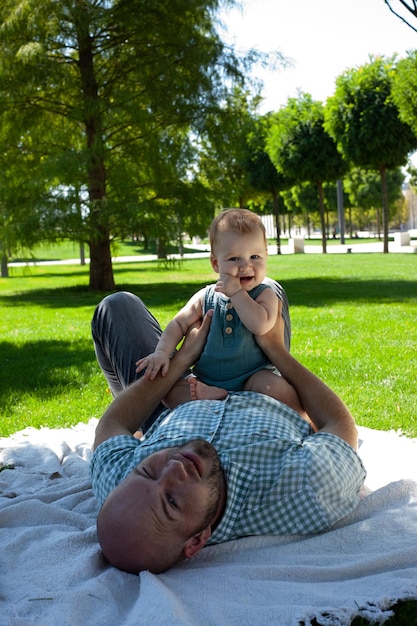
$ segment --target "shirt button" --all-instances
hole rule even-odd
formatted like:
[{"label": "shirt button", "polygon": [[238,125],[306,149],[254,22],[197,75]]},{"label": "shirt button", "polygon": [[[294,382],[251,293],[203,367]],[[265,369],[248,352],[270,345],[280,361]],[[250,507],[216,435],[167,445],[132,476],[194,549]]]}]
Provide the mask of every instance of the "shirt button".
[{"label": "shirt button", "polygon": [[225,333],[229,335],[233,333],[233,329],[230,327],[226,327],[225,329]]},{"label": "shirt button", "polygon": [[268,432],[268,429],[262,429],[261,433],[262,432],[264,434],[268,434],[269,430]]},{"label": "shirt button", "polygon": [[226,305],[226,308],[229,310],[233,308],[233,304],[230,302],[229,301]]},{"label": "shirt button", "polygon": [[233,315],[230,313],[226,315],[226,320],[228,321],[232,321],[233,319]]}]

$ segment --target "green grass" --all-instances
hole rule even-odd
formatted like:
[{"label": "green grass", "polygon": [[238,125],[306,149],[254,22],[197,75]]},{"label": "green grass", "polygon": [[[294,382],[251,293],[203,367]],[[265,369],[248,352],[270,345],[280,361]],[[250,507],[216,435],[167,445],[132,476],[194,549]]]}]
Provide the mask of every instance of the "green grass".
[{"label": "green grass", "polygon": [[[417,258],[409,254],[358,254],[350,255],[285,255],[269,259],[269,275],[282,282],[289,296],[293,331],[292,352],[339,393],[351,410],[359,424],[378,429],[400,429],[410,436],[417,437],[417,415],[415,407],[415,388],[417,375]],[[95,360],[90,334],[90,321],[95,306],[103,295],[88,291],[88,267],[75,266],[11,268],[9,279],[0,279],[0,344],[1,366],[0,389],[0,435],[4,436],[28,426],[62,427],[100,416],[111,399]],[[156,262],[117,264],[114,269],[118,289],[127,289],[141,296],[164,326],[176,311],[195,290],[214,279],[207,259],[173,263],[169,269]],[[415,601],[403,601],[394,606],[395,615],[386,624],[410,626],[417,623]],[[48,252],[51,258],[74,258],[74,250],[67,248]],[[117,250],[118,255],[141,254],[130,244]],[[358,617],[351,626],[370,623]]]},{"label": "green grass", "polygon": [[[66,240],[61,242],[50,244],[44,243],[37,246],[30,250],[24,250],[18,255],[12,258],[11,261],[16,262],[47,261],[55,261],[73,259],[79,259],[80,255],[80,249],[79,244]],[[154,254],[156,250],[154,246],[150,250],[145,250],[142,244],[135,242],[124,241],[112,243],[111,251],[113,256],[139,256],[145,254]],[[85,250],[85,255],[89,256],[88,248],[86,245]]]},{"label": "green grass", "polygon": [[[281,281],[289,296],[293,330],[292,352],[340,394],[360,424],[379,429],[400,429],[410,436],[417,436],[417,415],[415,409],[415,383],[417,377],[417,258],[413,254],[359,254],[349,255],[294,255],[270,256],[269,275]],[[10,278],[0,280],[0,341],[1,367],[0,390],[0,435],[4,436],[28,426],[62,427],[100,416],[110,401],[110,396],[95,360],[90,334],[90,322],[95,306],[103,295],[88,291],[88,267],[75,266],[46,266],[10,268]],[[118,289],[128,289],[142,297],[164,326],[176,311],[195,290],[214,279],[207,259],[194,259],[172,264],[170,268],[156,262],[115,264],[114,269]]]}]

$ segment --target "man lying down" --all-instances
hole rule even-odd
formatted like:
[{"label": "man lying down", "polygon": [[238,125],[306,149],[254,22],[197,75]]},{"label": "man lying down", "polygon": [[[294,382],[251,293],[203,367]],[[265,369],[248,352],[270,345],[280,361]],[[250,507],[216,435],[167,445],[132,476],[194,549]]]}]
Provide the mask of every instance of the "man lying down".
[{"label": "man lying down", "polygon": [[[366,472],[357,453],[357,433],[354,420],[340,398],[317,377],[291,356],[284,342],[285,323],[281,303],[275,328],[255,340],[282,375],[295,389],[314,427],[288,406],[266,395],[246,391],[229,394],[224,400],[197,400],[185,403],[172,410],[164,410],[161,401],[174,384],[198,360],[210,328],[211,314],[206,314],[199,327],[193,328],[178,351],[172,357],[168,373],[151,380],[145,377],[135,380],[135,362],[154,350],[161,332],[160,326],[139,298],[125,291],[107,296],[97,307],[92,324],[96,355],[114,398],[97,425],[91,469],[93,490],[101,506],[97,522],[98,539],[104,555],[111,564],[124,571],[135,573],[144,570],[159,574],[180,560],[194,557],[204,546],[251,535],[320,533],[356,508]],[[144,436],[138,439],[137,430]]]}]

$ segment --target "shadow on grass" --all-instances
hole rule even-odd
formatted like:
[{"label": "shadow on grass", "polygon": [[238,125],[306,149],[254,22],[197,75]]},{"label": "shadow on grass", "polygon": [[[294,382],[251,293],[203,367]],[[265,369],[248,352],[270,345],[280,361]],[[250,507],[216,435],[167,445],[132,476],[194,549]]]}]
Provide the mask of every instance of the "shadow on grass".
[{"label": "shadow on grass", "polygon": [[[26,392],[31,393],[35,392],[40,396],[54,390],[75,385],[79,387],[80,383],[87,383],[91,376],[92,370],[96,362],[92,342],[84,341],[70,342],[51,340],[52,341],[40,340],[17,345],[6,341],[0,342],[0,350],[2,365],[2,374],[0,378],[0,408],[10,404],[10,396],[18,396]],[[74,378],[74,368],[77,372],[77,379]]]},{"label": "shadow on grass", "polygon": [[338,279],[327,277],[323,278],[314,278],[282,280],[282,284],[286,291],[291,305],[296,306],[319,307],[336,304],[340,302],[365,303],[378,303],[401,302],[417,299],[417,281],[413,280],[383,279],[356,280],[352,279]]},{"label": "shadow on grass", "polygon": [[[339,302],[366,303],[401,302],[417,299],[417,281],[377,279],[366,280],[323,278],[299,278],[280,281],[287,293],[291,306],[319,307],[337,304]],[[8,307],[32,304],[52,308],[75,308],[87,306],[95,306],[107,293],[90,291],[87,286],[80,285],[61,288],[32,290],[0,296],[0,306]],[[147,284],[135,283],[119,284],[116,291],[128,290],[139,296],[149,308],[176,305],[181,307],[195,291],[204,286],[202,282],[155,282]]]},{"label": "shadow on grass", "polygon": [[[83,286],[72,286],[63,288],[47,289],[33,289],[12,294],[0,295],[0,307],[9,307],[31,305],[37,305],[49,308],[75,308],[87,306],[95,306],[108,293],[102,292],[94,292]],[[129,291],[139,296],[150,307],[177,304],[181,307],[189,297],[197,290],[204,286],[204,283],[182,283],[168,282],[170,283],[128,284],[118,285],[116,291]]]}]

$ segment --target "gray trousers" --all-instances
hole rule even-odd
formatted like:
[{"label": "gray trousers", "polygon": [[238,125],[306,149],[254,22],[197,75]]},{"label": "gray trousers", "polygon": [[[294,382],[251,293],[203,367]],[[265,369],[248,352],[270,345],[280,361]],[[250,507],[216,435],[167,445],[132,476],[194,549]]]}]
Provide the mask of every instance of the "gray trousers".
[{"label": "gray trousers", "polygon": [[[136,373],[136,361],[154,351],[162,331],[159,324],[140,298],[130,292],[117,292],[104,298],[97,306],[92,321],[92,333],[97,361],[106,379],[112,394],[115,397],[125,388],[142,375]],[[290,349],[291,329],[287,295],[281,285],[275,281],[266,279],[283,303],[282,313],[285,323],[285,345]],[[141,427],[144,433],[164,408],[162,403]]]}]

